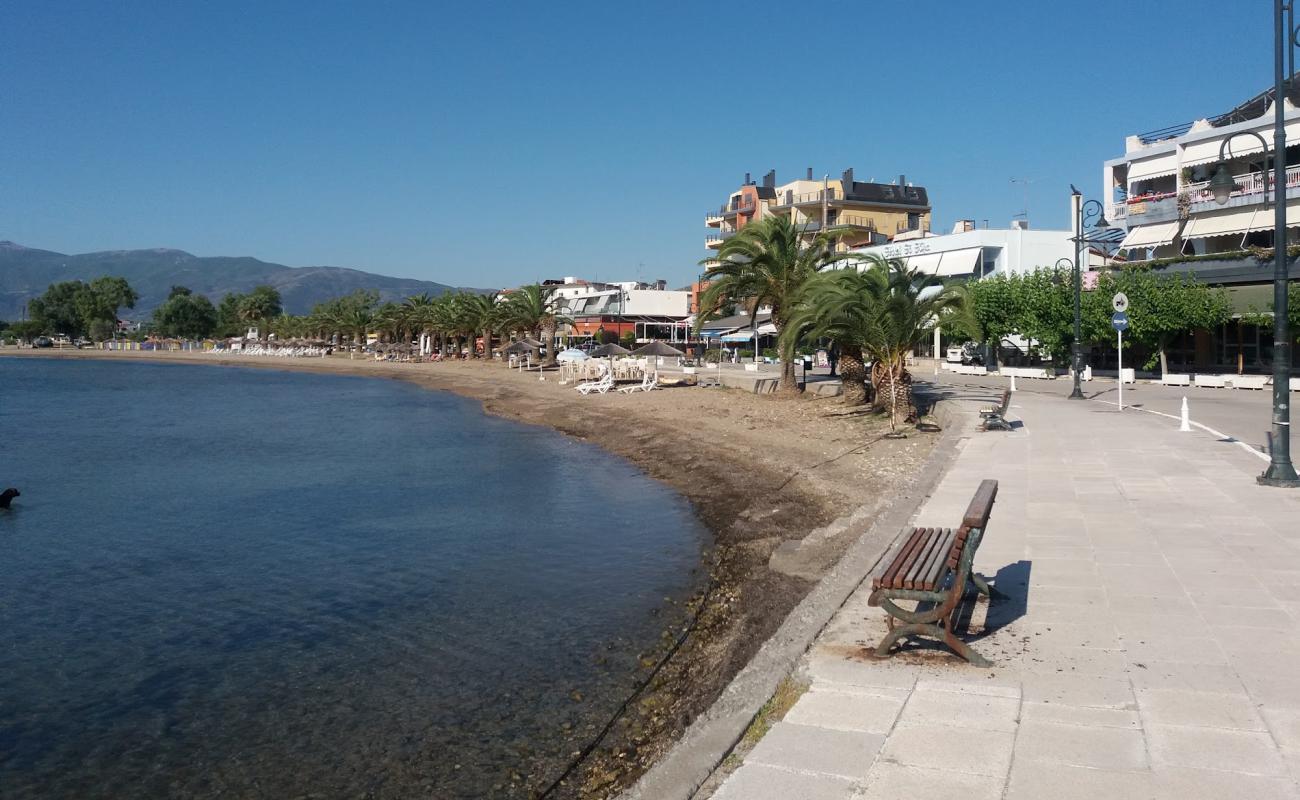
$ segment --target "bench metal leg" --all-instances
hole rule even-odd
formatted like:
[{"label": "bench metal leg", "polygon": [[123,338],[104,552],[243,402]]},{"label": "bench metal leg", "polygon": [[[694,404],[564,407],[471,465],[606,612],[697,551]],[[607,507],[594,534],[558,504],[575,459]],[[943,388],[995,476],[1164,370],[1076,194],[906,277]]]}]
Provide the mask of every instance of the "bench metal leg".
[{"label": "bench metal leg", "polygon": [[991,598],[991,590],[987,582],[979,575],[973,572],[970,575],[971,580],[979,593]]},{"label": "bench metal leg", "polygon": [[[924,611],[908,611],[897,606],[891,599],[873,597],[874,605],[881,605],[887,613],[889,631],[873,651],[873,657],[882,659],[888,658],[892,649],[899,641],[908,636],[920,636],[940,641],[973,665],[980,667],[991,667],[992,663],[983,657],[956,636],[952,631],[957,612],[956,606],[947,611],[948,617],[939,616],[945,611],[941,608]],[[977,589],[983,583],[983,592],[988,592],[988,585],[979,579]]]},{"label": "bench metal leg", "polygon": [[956,637],[946,626],[942,634],[944,643],[974,666],[985,668],[993,666],[991,662],[976,652],[968,645]]}]

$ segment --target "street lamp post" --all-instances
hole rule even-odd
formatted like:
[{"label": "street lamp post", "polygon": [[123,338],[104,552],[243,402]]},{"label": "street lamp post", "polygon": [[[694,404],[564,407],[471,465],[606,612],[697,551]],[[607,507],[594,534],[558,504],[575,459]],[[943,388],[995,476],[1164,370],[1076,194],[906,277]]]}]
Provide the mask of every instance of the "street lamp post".
[{"label": "street lamp post", "polygon": [[[1085,227],[1091,227],[1095,232],[1106,231],[1111,227],[1104,215],[1104,208],[1098,200],[1084,200],[1081,193],[1072,186],[1072,207],[1074,214],[1074,232],[1075,254],[1073,262],[1073,340],[1072,347],[1073,387],[1069,399],[1085,399],[1081,386],[1083,365],[1082,349],[1081,310],[1083,255],[1085,244],[1108,241],[1100,238],[1090,238],[1085,232]],[[1068,259],[1062,258],[1057,263],[1058,269],[1062,262],[1070,263]]]},{"label": "street lamp post", "polygon": [[[1263,485],[1288,488],[1300,488],[1300,480],[1290,458],[1290,425],[1289,402],[1291,363],[1291,338],[1288,319],[1289,258],[1287,250],[1286,195],[1286,141],[1284,108],[1289,76],[1284,73],[1285,55],[1292,54],[1298,32],[1292,24],[1293,3],[1275,0],[1274,5],[1274,107],[1275,111],[1273,155],[1274,255],[1274,297],[1273,400],[1270,465],[1256,480]],[[1240,133],[1225,137],[1221,144],[1219,161],[1209,186],[1217,204],[1225,205],[1236,186],[1228,172],[1224,157],[1231,140]],[[1266,165],[1269,149],[1263,136],[1253,132],[1245,132],[1258,138],[1264,150]],[[1267,177],[1265,172],[1265,196],[1267,200]]]}]

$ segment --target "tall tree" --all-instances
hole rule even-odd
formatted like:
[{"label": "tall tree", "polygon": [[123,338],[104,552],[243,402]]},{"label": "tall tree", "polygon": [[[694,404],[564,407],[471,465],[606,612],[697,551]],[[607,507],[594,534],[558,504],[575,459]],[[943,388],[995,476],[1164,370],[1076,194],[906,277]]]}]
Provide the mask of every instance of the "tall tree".
[{"label": "tall tree", "polygon": [[40,322],[46,333],[64,333],[70,336],[93,334],[98,338],[107,338],[115,328],[120,307],[133,307],[139,297],[127,281],[119,277],[105,276],[94,280],[87,284],[80,281],[70,281],[51,285],[46,293],[30,301],[28,307],[34,321]]},{"label": "tall tree", "polygon": [[1132,267],[1102,274],[1095,291],[1096,305],[1104,306],[1099,316],[1109,317],[1111,299],[1117,291],[1123,291],[1129,298],[1129,327],[1124,340],[1146,347],[1152,354],[1144,366],[1150,370],[1158,361],[1162,376],[1168,371],[1167,351],[1172,340],[1180,334],[1198,329],[1213,329],[1231,319],[1231,304],[1226,290],[1197,281],[1194,275],[1177,273],[1160,277],[1145,268]]},{"label": "tall tree", "polygon": [[558,325],[572,321],[561,312],[560,300],[553,289],[536,284],[531,284],[519,288],[507,296],[503,312],[504,318],[512,329],[526,331],[537,336],[547,349],[544,366],[553,366],[556,362],[555,336]]},{"label": "tall tree", "polygon": [[[697,328],[728,304],[740,304],[756,315],[761,307],[767,306],[772,309],[772,320],[779,333],[786,321],[786,312],[796,301],[805,283],[823,268],[850,255],[834,253],[835,235],[821,232],[806,247],[800,243],[804,228],[785,217],[769,217],[745,226],[738,233],[724,241],[716,257],[700,262],[707,268],[706,275],[709,285],[701,294]],[[780,387],[789,393],[796,389],[793,361],[787,358],[783,359]]]},{"label": "tall tree", "polygon": [[166,301],[153,312],[154,329],[163,335],[191,339],[200,339],[210,337],[217,327],[217,310],[206,296],[193,294],[186,286],[173,286]]},{"label": "tall tree", "polygon": [[268,285],[262,285],[256,287],[238,301],[237,311],[240,321],[248,326],[259,325],[259,334],[265,334],[260,328],[262,322],[282,313],[281,297],[277,289]]}]

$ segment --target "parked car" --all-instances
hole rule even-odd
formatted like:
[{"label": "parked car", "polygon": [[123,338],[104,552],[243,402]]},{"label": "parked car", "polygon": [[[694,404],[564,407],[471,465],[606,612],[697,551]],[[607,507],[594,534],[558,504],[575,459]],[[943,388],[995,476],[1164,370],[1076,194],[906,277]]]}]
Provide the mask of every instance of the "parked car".
[{"label": "parked car", "polygon": [[33,346],[37,348],[49,348],[53,346],[54,342],[50,337],[44,336],[38,336],[33,341]]}]

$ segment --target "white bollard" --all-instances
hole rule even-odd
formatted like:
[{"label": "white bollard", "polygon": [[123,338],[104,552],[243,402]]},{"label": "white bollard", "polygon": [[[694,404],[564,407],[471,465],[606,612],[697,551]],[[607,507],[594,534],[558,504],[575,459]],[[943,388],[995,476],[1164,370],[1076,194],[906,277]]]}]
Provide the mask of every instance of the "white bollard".
[{"label": "white bollard", "polygon": [[1181,418],[1179,432],[1191,432],[1187,398],[1184,396],[1182,400],[1181,409]]},{"label": "white bollard", "polygon": [[1014,392],[1017,391],[1016,386],[1016,377],[1014,373],[1010,377],[1010,391]]}]

